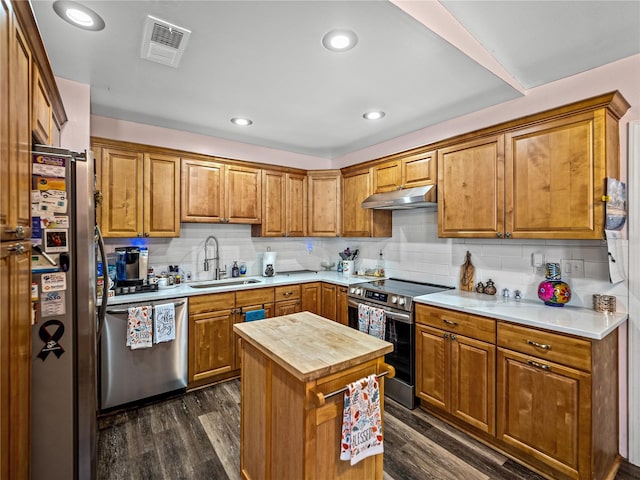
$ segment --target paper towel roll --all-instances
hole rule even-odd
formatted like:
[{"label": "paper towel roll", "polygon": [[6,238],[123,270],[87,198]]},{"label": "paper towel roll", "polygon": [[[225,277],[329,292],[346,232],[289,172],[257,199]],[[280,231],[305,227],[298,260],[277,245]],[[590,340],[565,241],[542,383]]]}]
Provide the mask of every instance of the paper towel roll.
[{"label": "paper towel roll", "polygon": [[[277,254],[276,252],[266,252],[263,254],[262,271],[262,276],[274,276],[276,272],[276,264],[275,266]],[[272,267],[270,270],[267,265],[271,265]]]}]

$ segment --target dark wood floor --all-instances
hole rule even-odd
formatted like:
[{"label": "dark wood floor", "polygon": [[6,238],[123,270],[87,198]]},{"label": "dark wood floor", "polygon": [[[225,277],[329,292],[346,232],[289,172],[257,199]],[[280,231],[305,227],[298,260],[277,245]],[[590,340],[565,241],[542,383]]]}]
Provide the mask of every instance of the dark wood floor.
[{"label": "dark wood floor", "polygon": [[[240,409],[239,380],[225,383],[199,390],[174,398],[104,416],[99,419],[98,450],[98,479],[165,480],[190,479],[239,480],[239,417]],[[384,480],[482,480],[539,480],[540,476],[488,448],[419,409],[410,411],[390,400],[385,400]],[[640,479],[640,469],[624,462],[615,480]]]}]

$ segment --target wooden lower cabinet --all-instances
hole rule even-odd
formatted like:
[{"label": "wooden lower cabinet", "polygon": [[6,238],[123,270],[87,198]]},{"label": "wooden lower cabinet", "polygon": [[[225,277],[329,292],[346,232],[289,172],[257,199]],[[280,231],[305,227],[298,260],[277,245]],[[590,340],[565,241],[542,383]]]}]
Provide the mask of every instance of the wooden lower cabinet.
[{"label": "wooden lower cabinet", "polygon": [[343,325],[348,326],[348,287],[344,286],[339,286],[337,290],[336,297],[336,304],[337,316],[336,321]]},{"label": "wooden lower cabinet", "polygon": [[321,315],[326,318],[337,321],[337,300],[336,295],[338,287],[334,284],[328,283],[322,283],[322,304]]},{"label": "wooden lower cabinet", "polygon": [[618,451],[618,334],[617,329],[602,340],[594,340],[543,330],[425,305],[416,305],[416,395],[420,398],[422,407],[519,461],[547,478],[555,480],[602,480],[614,478],[620,462]]},{"label": "wooden lower cabinet", "polygon": [[318,314],[321,314],[322,295],[322,290],[321,286],[325,284],[321,282],[313,282],[309,283],[305,283],[301,285],[301,311],[307,311]]},{"label": "wooden lower cabinet", "polygon": [[416,364],[417,396],[422,400],[449,413],[481,431],[491,434],[495,434],[495,346],[478,340],[416,323]]},{"label": "wooden lower cabinet", "polygon": [[189,363],[188,374],[190,387],[201,386],[206,384],[238,375],[240,367],[237,350],[237,341],[233,331],[233,323],[244,322],[244,314],[248,311],[264,308],[266,317],[274,317],[274,288],[265,288],[196,296],[189,298]]},{"label": "wooden lower cabinet", "polygon": [[275,316],[289,315],[290,314],[302,311],[301,290],[301,285],[290,285],[275,287]]},{"label": "wooden lower cabinet", "polygon": [[602,340],[588,340],[499,322],[498,327],[498,418],[497,439],[505,449],[550,478],[567,479],[596,480],[613,478],[619,465],[618,444],[618,336],[617,329]]}]

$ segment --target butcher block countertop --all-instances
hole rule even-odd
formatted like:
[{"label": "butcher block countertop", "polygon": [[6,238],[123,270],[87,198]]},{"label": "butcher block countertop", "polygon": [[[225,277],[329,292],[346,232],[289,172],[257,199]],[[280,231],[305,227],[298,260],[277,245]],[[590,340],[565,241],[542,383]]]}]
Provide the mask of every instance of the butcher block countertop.
[{"label": "butcher block countertop", "polygon": [[233,329],[243,340],[251,344],[272,360],[302,382],[308,382],[379,357],[394,350],[392,344],[309,312],[301,312],[293,314],[256,321],[234,324]]}]

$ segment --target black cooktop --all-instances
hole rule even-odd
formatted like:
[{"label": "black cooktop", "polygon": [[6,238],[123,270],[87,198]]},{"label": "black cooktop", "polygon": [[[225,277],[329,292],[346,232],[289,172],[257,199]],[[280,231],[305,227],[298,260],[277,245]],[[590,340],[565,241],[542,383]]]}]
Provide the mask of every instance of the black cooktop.
[{"label": "black cooktop", "polygon": [[357,284],[358,287],[394,294],[401,295],[408,297],[415,297],[432,293],[440,292],[446,290],[454,289],[455,287],[448,286],[429,283],[425,283],[392,278],[390,278]]}]

